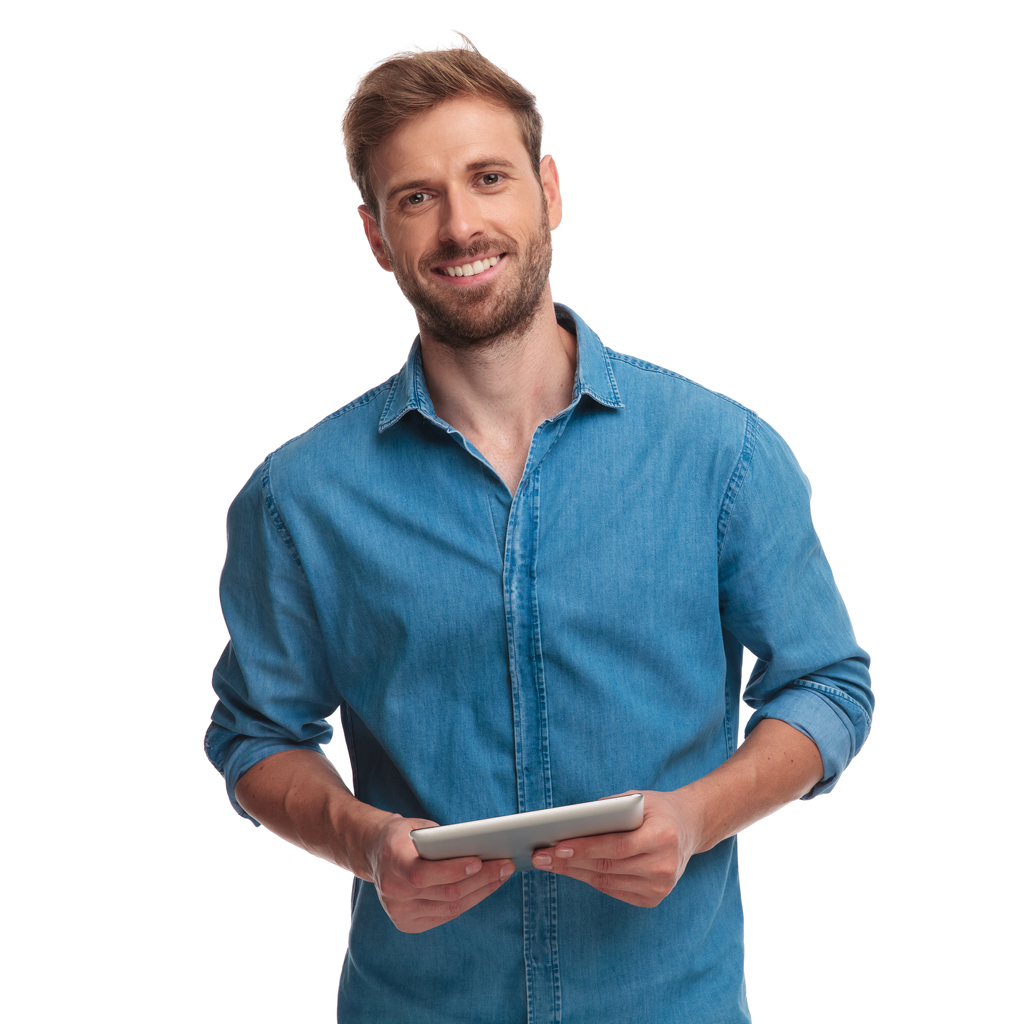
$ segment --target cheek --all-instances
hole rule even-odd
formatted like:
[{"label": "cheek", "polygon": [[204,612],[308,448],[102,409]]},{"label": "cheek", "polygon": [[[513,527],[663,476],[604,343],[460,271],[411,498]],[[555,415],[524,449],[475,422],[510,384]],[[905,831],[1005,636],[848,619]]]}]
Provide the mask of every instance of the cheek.
[{"label": "cheek", "polygon": [[419,260],[427,249],[415,239],[408,237],[407,231],[400,234],[392,234],[385,248],[385,252],[393,268],[397,265],[399,270],[407,274],[416,272],[419,266]]}]

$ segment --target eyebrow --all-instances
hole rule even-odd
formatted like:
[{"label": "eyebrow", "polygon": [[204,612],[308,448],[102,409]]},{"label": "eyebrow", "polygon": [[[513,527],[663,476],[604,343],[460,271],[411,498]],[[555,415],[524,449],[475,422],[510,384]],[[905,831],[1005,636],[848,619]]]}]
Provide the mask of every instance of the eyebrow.
[{"label": "eyebrow", "polygon": [[490,167],[499,167],[505,169],[514,169],[515,165],[511,162],[503,158],[486,158],[467,165],[466,171],[478,171]]},{"label": "eyebrow", "polygon": [[[466,165],[465,171],[472,173],[489,168],[499,168],[509,170],[515,170],[515,164],[504,158],[495,157],[478,160]],[[429,186],[429,182],[423,179],[418,179],[402,183],[389,190],[386,195],[385,202],[389,203],[398,195],[406,191],[425,188]]]}]

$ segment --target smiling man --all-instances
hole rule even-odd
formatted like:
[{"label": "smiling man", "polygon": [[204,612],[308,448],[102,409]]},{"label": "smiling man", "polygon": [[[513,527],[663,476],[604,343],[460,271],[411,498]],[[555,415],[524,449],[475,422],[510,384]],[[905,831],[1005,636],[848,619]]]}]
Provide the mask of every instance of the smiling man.
[{"label": "smiling man", "polygon": [[[416,311],[422,333],[460,350],[526,331],[543,307],[551,260],[551,210],[560,219],[557,174],[550,156],[542,159],[536,173],[522,143],[510,152],[509,141],[519,135],[513,113],[481,97],[456,97],[443,102],[382,142],[375,152],[375,169],[389,168],[381,206],[371,192],[370,203],[360,209],[367,235],[382,268],[393,271],[400,287]],[[472,176],[472,190],[461,188],[437,195],[438,179],[463,179]],[[479,223],[481,199],[487,204],[487,229]],[[439,214],[452,222],[446,230],[438,225]]]},{"label": "smiling man", "polygon": [[[667,370],[606,348],[578,314],[553,302],[547,276],[562,203],[555,161],[540,152],[541,121],[530,93],[471,48],[399,55],[368,73],[349,105],[344,124],[350,167],[364,201],[359,211],[371,250],[413,307],[420,331],[401,372],[267,457],[232,505],[221,601],[232,639],[214,673],[218,701],[206,745],[239,812],[355,874],[350,941],[339,992],[339,1021],[747,1022],[735,833],[790,800],[827,792],[866,738],[873,704],[867,667],[810,521],[808,484],[783,440],[754,413]],[[585,838],[534,853],[532,871],[514,873],[511,861],[421,861],[408,834],[415,828],[592,800],[629,790],[645,792],[645,820],[635,832]],[[353,769],[354,795],[319,749],[332,733],[325,720],[339,706]],[[759,657],[743,696],[756,710],[737,747],[742,646]]]}]

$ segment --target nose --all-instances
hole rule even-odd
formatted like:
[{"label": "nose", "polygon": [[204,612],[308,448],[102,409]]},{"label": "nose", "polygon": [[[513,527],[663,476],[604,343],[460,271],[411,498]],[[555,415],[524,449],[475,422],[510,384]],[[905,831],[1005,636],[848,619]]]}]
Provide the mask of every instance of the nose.
[{"label": "nose", "polygon": [[484,234],[484,220],[479,198],[456,188],[448,192],[444,202],[442,221],[439,227],[439,237],[441,241],[451,243],[465,249],[479,236]]}]

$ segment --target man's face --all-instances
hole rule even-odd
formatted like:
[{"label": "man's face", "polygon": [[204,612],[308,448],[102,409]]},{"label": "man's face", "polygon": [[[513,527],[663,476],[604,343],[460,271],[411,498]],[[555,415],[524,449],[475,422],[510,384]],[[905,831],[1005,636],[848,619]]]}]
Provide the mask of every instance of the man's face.
[{"label": "man's face", "polygon": [[529,324],[544,298],[551,259],[550,229],[561,220],[561,205],[556,168],[550,157],[543,158],[539,183],[512,112],[479,98],[461,97],[445,102],[407,123],[374,152],[372,168],[380,212],[375,220],[364,206],[360,208],[368,239],[381,266],[394,272],[399,286],[416,311],[421,327],[437,340],[462,349],[521,332]]}]

